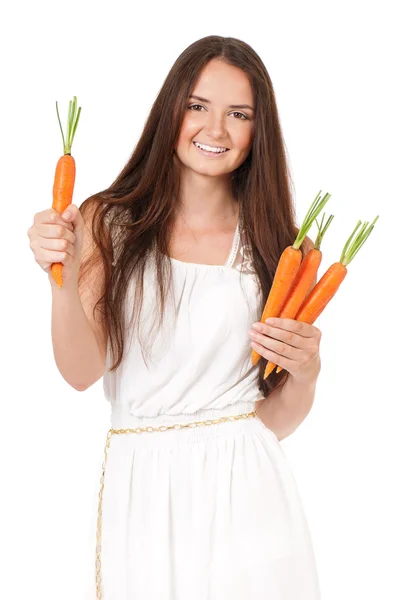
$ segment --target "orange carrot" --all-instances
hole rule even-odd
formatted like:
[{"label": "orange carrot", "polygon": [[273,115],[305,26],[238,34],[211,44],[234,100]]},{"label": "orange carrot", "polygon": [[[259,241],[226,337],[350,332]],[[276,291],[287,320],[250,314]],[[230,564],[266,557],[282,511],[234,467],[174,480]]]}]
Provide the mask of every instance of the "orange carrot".
[{"label": "orange carrot", "polygon": [[[270,292],[261,318],[261,322],[265,322],[268,317],[274,316],[278,316],[284,302],[301,263],[302,255],[301,250],[293,246],[286,247],[279,260]],[[260,356],[253,348],[252,353],[252,365],[256,365]]]},{"label": "orange carrot", "polygon": [[[268,317],[278,317],[299,269],[302,258],[302,254],[300,247],[307,234],[314,220],[326,203],[330,197],[330,194],[325,194],[324,198],[320,201],[320,195],[320,191],[309,208],[302,225],[293,244],[285,248],[280,257],[269,294],[261,318],[261,322],[265,322]],[[256,365],[261,356],[256,350],[252,349],[251,358],[252,364]]]},{"label": "orange carrot", "polygon": [[[326,231],[335,215],[330,216],[324,228],[322,228],[325,212],[320,225],[318,225],[318,234],[313,248],[308,251],[301,264],[286,301],[283,306],[278,318],[287,318],[294,319],[299,309],[310,290],[311,285],[317,274],[322,258],[322,254],[320,247],[323,238]],[[277,365],[269,360],[265,368],[264,378],[265,380]],[[277,374],[282,368],[278,367]]]},{"label": "orange carrot", "polygon": [[356,231],[361,224],[360,220],[350,237],[346,243],[339,262],[333,263],[315,286],[301,306],[296,316],[298,320],[312,324],[319,316],[335,294],[337,290],[347,273],[346,266],[350,263],[373,229],[375,224],[379,217],[378,215],[368,228],[369,222],[365,222],[355,238],[350,245],[349,245]]},{"label": "orange carrot", "polygon": [[373,229],[375,224],[379,217],[378,215],[371,224],[366,221],[352,242],[351,241],[356,231],[361,224],[360,220],[345,245],[339,262],[333,263],[314,287],[309,294],[303,303],[298,312],[295,319],[312,325],[320,315],[336,293],[340,285],[346,276],[347,272],[347,265],[350,263]]},{"label": "orange carrot", "polygon": [[330,301],[337,291],[340,285],[346,276],[347,272],[346,266],[339,262],[336,262],[331,265],[313,289],[304,302],[296,316],[296,320],[311,324],[315,321]]},{"label": "orange carrot", "polygon": [[[69,102],[69,108],[67,128],[67,138],[66,143],[63,135],[62,126],[59,117],[57,102],[56,103],[56,109],[63,139],[64,154],[59,159],[56,166],[53,188],[53,199],[52,208],[56,210],[59,214],[63,213],[67,206],[71,205],[75,181],[76,168],[74,159],[71,155],[71,148],[76,129],[79,119],[81,108],[79,108],[76,116],[77,99],[74,95],[74,100]],[[61,288],[63,284],[62,275],[62,263],[58,262],[51,265],[51,273],[58,286]]]}]

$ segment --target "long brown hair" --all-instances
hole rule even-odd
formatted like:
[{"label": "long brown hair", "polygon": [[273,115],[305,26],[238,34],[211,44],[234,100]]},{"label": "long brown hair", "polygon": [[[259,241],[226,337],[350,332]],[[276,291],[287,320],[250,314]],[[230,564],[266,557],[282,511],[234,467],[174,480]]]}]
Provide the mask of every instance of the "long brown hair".
[{"label": "long brown hair", "polygon": [[[261,59],[249,45],[235,37],[207,36],[188,46],[174,63],[153,105],[140,138],[129,160],[110,187],[87,198],[79,208],[85,220],[89,210],[92,221],[92,234],[96,250],[82,263],[79,274],[80,283],[88,271],[93,272],[96,257],[104,274],[104,287],[95,308],[102,313],[108,335],[113,362],[109,369],[114,372],[119,366],[124,356],[125,340],[126,297],[129,285],[134,276],[135,290],[133,306],[128,308],[133,317],[131,335],[138,324],[143,301],[144,273],[150,253],[154,258],[160,319],[161,326],[165,315],[165,302],[171,279],[171,263],[168,250],[179,197],[179,174],[173,159],[174,149],[190,95],[203,67],[212,59],[217,58],[244,71],[251,82],[255,105],[254,134],[251,150],[245,161],[231,174],[234,196],[239,199],[243,241],[252,251],[253,266],[260,281],[263,306],[270,290],[280,255],[285,248],[295,240],[297,233],[292,195],[292,183],[271,79]],[[260,358],[258,386],[266,398],[272,389],[284,383],[288,372],[273,373],[264,381],[262,377],[266,361]]]}]

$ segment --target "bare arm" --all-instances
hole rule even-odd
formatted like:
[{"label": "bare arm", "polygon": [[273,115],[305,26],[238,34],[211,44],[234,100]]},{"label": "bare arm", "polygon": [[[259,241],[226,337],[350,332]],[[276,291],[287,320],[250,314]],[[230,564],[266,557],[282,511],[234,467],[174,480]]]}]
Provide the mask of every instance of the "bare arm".
[{"label": "bare arm", "polygon": [[93,328],[90,324],[83,307],[78,288],[59,288],[51,283],[52,295],[52,319],[51,326],[54,357],[59,371],[67,383],[79,391],[83,391],[103,375],[106,357],[104,345],[100,345]]},{"label": "bare arm", "polygon": [[[59,289],[50,272],[49,279],[52,291],[52,339],[55,361],[62,376],[70,385],[79,391],[83,391],[92,385],[103,376],[106,364],[106,354],[108,335],[103,322],[94,310],[94,306],[102,294],[104,283],[103,265],[101,260],[96,260],[92,268],[85,270],[86,274],[77,282]],[[80,265],[80,269],[84,261],[95,253],[98,259],[99,253],[98,248],[94,247],[91,228],[92,211],[87,209],[84,226],[84,232]]]},{"label": "bare arm", "polygon": [[306,382],[299,382],[289,374],[287,380],[284,385],[277,388],[271,392],[267,398],[263,399],[256,410],[259,418],[266,426],[273,431],[279,440],[286,438],[294,432],[306,417],[310,411],[314,401],[317,378],[314,378]]},{"label": "bare arm", "polygon": [[[314,372],[314,376],[304,382],[297,381],[290,373],[284,385],[277,388],[272,391],[267,398],[262,399],[256,402],[256,411],[260,419],[267,427],[273,431],[279,440],[286,438],[294,432],[307,416],[311,409],[314,401],[316,384],[320,369],[320,364],[319,369]],[[303,245],[303,256],[314,246],[314,242],[307,236]],[[317,283],[317,277],[315,277],[310,287],[310,292]]]}]

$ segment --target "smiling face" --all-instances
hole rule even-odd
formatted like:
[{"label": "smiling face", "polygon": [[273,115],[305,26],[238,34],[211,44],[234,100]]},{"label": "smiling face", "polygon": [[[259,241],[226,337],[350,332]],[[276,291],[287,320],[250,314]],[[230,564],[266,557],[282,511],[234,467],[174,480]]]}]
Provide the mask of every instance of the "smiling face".
[{"label": "smiling face", "polygon": [[[175,150],[178,158],[184,167],[203,175],[218,176],[230,173],[239,167],[245,160],[251,149],[254,127],[254,99],[249,79],[245,72],[238,68],[213,58],[203,69],[187,103],[186,111]],[[218,149],[228,149],[224,152],[219,153],[203,150],[197,147],[195,142]]]}]

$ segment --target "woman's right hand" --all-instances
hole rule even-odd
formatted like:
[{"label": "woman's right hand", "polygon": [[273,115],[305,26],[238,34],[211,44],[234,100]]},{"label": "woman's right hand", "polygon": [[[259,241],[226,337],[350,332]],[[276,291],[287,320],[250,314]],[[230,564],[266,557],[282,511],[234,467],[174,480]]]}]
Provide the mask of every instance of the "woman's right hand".
[{"label": "woman's right hand", "polygon": [[66,210],[71,213],[69,218],[65,218],[54,209],[50,208],[35,214],[33,225],[28,229],[27,234],[30,239],[30,246],[36,261],[44,271],[48,273],[51,284],[57,286],[51,274],[51,264],[57,262],[63,264],[62,273],[63,285],[77,285],[82,247],[84,223],[81,213],[76,205],[70,204]]}]

